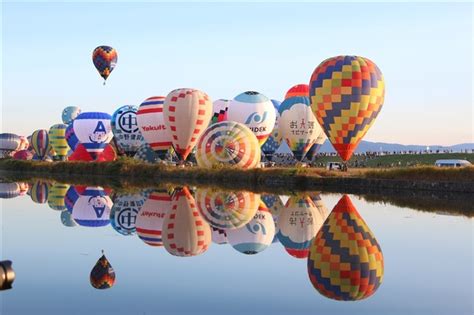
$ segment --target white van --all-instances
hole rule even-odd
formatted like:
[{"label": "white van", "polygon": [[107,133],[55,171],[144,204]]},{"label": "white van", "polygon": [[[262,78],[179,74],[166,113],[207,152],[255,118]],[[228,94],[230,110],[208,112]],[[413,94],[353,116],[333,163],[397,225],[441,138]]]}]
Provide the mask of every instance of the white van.
[{"label": "white van", "polygon": [[326,169],[329,170],[342,170],[343,168],[343,164],[339,162],[328,162],[326,165]]},{"label": "white van", "polygon": [[447,159],[446,159],[444,160],[436,160],[435,165],[438,167],[461,167],[473,165],[468,161],[466,160]]}]

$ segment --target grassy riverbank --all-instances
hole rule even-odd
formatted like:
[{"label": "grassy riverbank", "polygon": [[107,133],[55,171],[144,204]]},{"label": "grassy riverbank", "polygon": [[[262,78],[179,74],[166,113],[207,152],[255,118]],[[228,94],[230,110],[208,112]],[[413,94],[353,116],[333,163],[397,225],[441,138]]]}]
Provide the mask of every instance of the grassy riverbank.
[{"label": "grassy riverbank", "polygon": [[125,158],[112,162],[97,163],[81,162],[59,162],[53,163],[32,161],[0,160],[0,169],[20,173],[36,174],[42,176],[61,177],[67,179],[75,178],[89,180],[95,178],[100,181],[99,176],[107,180],[118,180],[127,182],[134,186],[144,187],[163,182],[178,184],[200,185],[204,184],[221,188],[238,189],[246,189],[256,191],[269,191],[288,190],[292,191],[313,190],[324,190],[338,192],[356,193],[361,191],[370,192],[380,189],[401,190],[438,190],[458,192],[474,192],[474,167],[460,168],[439,168],[427,166],[407,168],[385,169],[352,169],[348,172],[333,171],[317,168],[270,168],[247,170],[243,170],[230,167],[218,167],[211,169],[192,167],[183,168],[163,165],[142,163],[132,159]]}]

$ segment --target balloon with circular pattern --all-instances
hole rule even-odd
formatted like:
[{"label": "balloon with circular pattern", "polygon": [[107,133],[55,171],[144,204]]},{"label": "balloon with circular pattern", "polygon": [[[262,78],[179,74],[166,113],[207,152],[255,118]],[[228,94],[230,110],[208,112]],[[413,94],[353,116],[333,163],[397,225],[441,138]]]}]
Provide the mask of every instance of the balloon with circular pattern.
[{"label": "balloon with circular pattern", "polygon": [[110,217],[111,224],[113,229],[120,234],[125,236],[132,235],[136,234],[136,222],[139,212],[145,201],[145,198],[139,192],[134,194],[118,194],[114,199],[113,207],[111,208]]},{"label": "balloon with circular pattern", "polygon": [[111,126],[115,142],[118,148],[122,151],[128,156],[133,156],[138,150],[143,143],[143,137],[139,129],[137,121],[137,115],[138,107],[131,105],[125,105],[120,107],[113,113],[111,121]]},{"label": "balloon with circular pattern", "polygon": [[116,50],[109,46],[103,45],[95,48],[92,54],[92,60],[95,67],[101,76],[104,80],[104,86],[107,79],[111,73],[114,69],[117,63],[118,55]]},{"label": "balloon with circular pattern", "polygon": [[209,126],[204,132],[200,138],[197,146],[196,157],[197,162],[200,167],[210,168],[217,165],[223,164],[232,165],[238,168],[247,169],[254,168],[259,165],[261,156],[260,146],[257,139],[251,130],[244,125],[233,121],[224,121]]},{"label": "balloon with circular pattern", "polygon": [[230,102],[227,116],[228,120],[238,122],[246,125],[254,133],[258,140],[260,145],[263,145],[272,132],[276,121],[276,112],[272,101],[264,95],[254,91],[248,91],[238,95]]},{"label": "balloon with circular pattern", "polygon": [[374,235],[358,212],[348,196],[344,195],[339,201],[328,217],[312,242],[308,259],[308,274],[311,282],[316,290],[324,296],[331,299],[349,301],[362,300],[374,294],[382,282],[384,273],[384,261],[381,249]]},{"label": "balloon with circular pattern", "polygon": [[197,209],[195,201],[187,187],[183,187],[182,189],[176,190],[173,197],[171,210],[167,214],[163,226],[163,241],[165,248],[171,255],[183,257],[187,257],[199,255],[206,252],[211,243],[211,229],[208,223],[202,217]]},{"label": "balloon with circular pattern", "polygon": [[164,104],[164,109],[165,125],[170,130],[172,138],[172,143],[175,151],[181,161],[185,161],[197,143],[199,138],[209,124],[212,114],[212,102],[207,94],[195,89],[184,88],[174,90],[167,95]]},{"label": "balloon with circular pattern", "polygon": [[64,108],[62,112],[62,120],[64,124],[68,125],[81,113],[81,109],[79,107],[75,106],[68,106]]},{"label": "balloon with circular pattern", "polygon": [[254,216],[259,206],[260,200],[260,196],[251,192],[239,191],[235,192],[219,191],[214,191],[210,189],[206,189],[202,188],[197,190],[196,195],[196,200],[199,211],[203,218],[213,227],[221,229],[234,229],[242,227],[250,221]]},{"label": "balloon with circular pattern", "polygon": [[385,92],[385,86],[383,76],[377,65],[367,58],[357,56],[338,56],[324,60],[314,71],[310,80],[310,96],[312,109],[318,121],[335,149],[343,161],[348,161],[360,142],[374,122],[383,105]]},{"label": "balloon with circular pattern", "polygon": [[170,129],[166,126],[164,112],[163,113],[165,97],[161,96],[154,96],[148,98],[140,104],[137,114],[137,121],[140,131],[145,141],[158,156],[160,159],[164,159],[172,144],[171,133]]}]

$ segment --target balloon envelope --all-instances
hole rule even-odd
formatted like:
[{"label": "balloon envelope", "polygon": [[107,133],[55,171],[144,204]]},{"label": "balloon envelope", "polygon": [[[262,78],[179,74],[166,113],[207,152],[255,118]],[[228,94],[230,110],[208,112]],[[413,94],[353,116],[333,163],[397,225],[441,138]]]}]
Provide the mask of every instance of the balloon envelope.
[{"label": "balloon envelope", "polygon": [[114,199],[114,203],[111,211],[110,218],[112,227],[120,234],[125,235],[131,235],[135,234],[136,230],[136,222],[138,214],[145,201],[143,195],[137,193],[135,194],[127,194],[119,195]]},{"label": "balloon envelope", "polygon": [[17,160],[30,160],[33,158],[33,154],[31,151],[27,150],[21,150],[14,153],[13,158]]},{"label": "balloon envelope", "polygon": [[62,112],[62,119],[63,123],[67,125],[71,123],[81,112],[81,110],[79,107],[75,106],[69,106],[65,108],[64,108]]},{"label": "balloon envelope", "polygon": [[162,156],[171,148],[172,142],[170,129],[166,126],[164,114],[163,110],[164,106],[165,97],[161,96],[152,96],[154,97],[147,98],[140,106],[137,113],[137,123],[141,133],[146,143],[150,146],[152,150],[158,153]]},{"label": "balloon envelope", "polygon": [[18,150],[20,147],[21,140],[19,136],[15,134],[9,133],[1,133],[0,136],[0,153],[9,153]]},{"label": "balloon envelope", "polygon": [[221,229],[233,229],[242,227],[250,221],[254,216],[259,206],[260,200],[259,195],[251,192],[246,192],[242,191],[238,192],[214,191],[210,189],[198,189],[196,193],[196,201],[200,212],[203,218],[213,227]]},{"label": "balloon envelope", "polygon": [[287,143],[297,160],[301,161],[305,155],[317,138],[323,132],[321,128],[318,124],[314,115],[310,107],[310,102],[308,97],[293,97],[283,101],[279,108],[280,117],[279,120],[279,129],[282,137]]},{"label": "balloon envelope", "polygon": [[68,209],[67,208],[65,202],[65,196],[70,186],[68,184],[58,183],[54,183],[49,190],[48,205],[51,209],[59,211],[63,211]]},{"label": "balloon envelope", "polygon": [[137,121],[137,113],[138,109],[136,106],[128,105],[119,107],[112,116],[111,123],[112,130],[116,145],[123,151],[128,155],[135,154],[140,147],[143,143],[143,136],[141,135]]},{"label": "balloon envelope", "polygon": [[219,99],[213,102],[213,112],[211,120],[211,122],[209,123],[213,124],[227,120],[227,115],[228,107],[230,103],[230,100],[224,99]]},{"label": "balloon envelope", "polygon": [[310,90],[311,106],[319,123],[337,152],[344,161],[349,160],[359,143],[375,120],[384,103],[385,86],[383,77],[381,72],[375,64],[367,58],[356,56],[337,56],[323,61],[314,71],[310,80]]},{"label": "balloon envelope", "polygon": [[248,91],[238,95],[230,102],[227,116],[228,120],[238,122],[246,125],[255,135],[261,145],[267,140],[274,128],[276,117],[276,113],[272,102],[265,95],[252,91]]},{"label": "balloon envelope", "polygon": [[19,185],[15,182],[8,183],[0,182],[0,198],[3,199],[7,199],[14,198],[20,195],[20,189]]},{"label": "balloon envelope", "polygon": [[206,129],[200,138],[197,146],[196,159],[199,166],[209,168],[221,164],[226,164],[233,165],[239,168],[246,169],[254,168],[259,165],[261,154],[260,147],[257,139],[250,129],[242,124],[231,121],[224,121],[210,126]]},{"label": "balloon envelope", "polygon": [[166,127],[170,129],[172,137],[173,146],[180,159],[184,161],[194,148],[200,136],[204,131],[208,125],[212,114],[212,102],[208,95],[198,90],[185,88],[175,90],[169,93],[164,102],[164,114]]},{"label": "balloon envelope", "polygon": [[284,99],[287,99],[293,97],[298,97],[296,96],[303,97],[309,97],[309,85],[305,84],[299,84],[290,88],[285,95]]},{"label": "balloon envelope", "polygon": [[317,234],[311,245],[308,261],[308,272],[310,280],[316,290],[324,296],[332,299],[350,301],[363,299],[373,295],[382,282],[384,271],[384,265],[382,251],[372,232],[357,211],[348,196],[344,195],[332,211]]},{"label": "balloon envelope", "polygon": [[90,282],[93,287],[97,289],[106,289],[110,288],[114,285],[116,277],[114,270],[107,258],[103,254],[95,265],[91,271],[90,276]]},{"label": "balloon envelope", "polygon": [[79,141],[74,131],[72,121],[67,127],[65,133],[65,138],[69,147],[72,151],[74,151],[79,143]]},{"label": "balloon envelope", "polygon": [[80,142],[94,159],[96,159],[98,154],[101,153],[113,137],[111,126],[111,117],[109,114],[98,112],[83,112],[73,122],[73,130]]},{"label": "balloon envelope", "polygon": [[118,56],[117,52],[113,47],[103,45],[98,47],[94,49],[92,56],[93,63],[100,75],[105,81],[108,77],[115,67],[117,62]]},{"label": "balloon envelope", "polygon": [[281,104],[281,102],[271,99],[273,100],[271,100],[274,106],[276,113],[275,125],[274,126],[272,132],[268,138],[264,143],[261,148],[267,159],[270,160],[272,159],[272,156],[275,152],[280,146],[282,140],[278,125],[280,116],[278,111]]},{"label": "balloon envelope", "polygon": [[69,147],[65,137],[66,129],[67,129],[67,125],[63,124],[54,124],[50,129],[48,133],[49,140],[51,146],[55,152],[60,158],[61,159],[65,159],[69,150]]},{"label": "balloon envelope", "polygon": [[48,132],[49,131],[42,129],[33,132],[32,136],[32,140],[31,142],[34,150],[38,159],[44,159],[51,149]]},{"label": "balloon envelope", "polygon": [[31,189],[31,193],[30,196],[33,202],[43,204],[41,203],[46,203],[48,199],[49,189],[49,185],[47,182],[41,181],[37,181],[32,185]]},{"label": "balloon envelope", "polygon": [[113,205],[112,201],[105,193],[103,187],[87,187],[83,194],[79,197],[74,205],[72,213],[73,218],[78,225],[90,227],[98,227],[108,225],[110,222],[110,212]]}]

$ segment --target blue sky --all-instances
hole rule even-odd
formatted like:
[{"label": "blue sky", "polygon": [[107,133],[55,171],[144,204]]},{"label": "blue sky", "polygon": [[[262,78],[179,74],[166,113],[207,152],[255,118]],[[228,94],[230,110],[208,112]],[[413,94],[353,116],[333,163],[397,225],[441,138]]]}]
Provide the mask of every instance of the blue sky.
[{"label": "blue sky", "polygon": [[[307,83],[314,68],[325,58],[342,54],[354,54],[368,57],[379,66],[386,79],[386,100],[378,119],[366,136],[365,140],[414,144],[452,144],[473,141],[472,57],[473,5],[469,3],[446,4],[440,3],[418,4],[326,3],[123,3],[2,3],[2,131],[28,135],[37,128],[47,128],[61,121],[61,111],[65,106],[76,105],[87,111],[103,111],[111,113],[122,104],[139,104],[149,96],[166,94],[176,87],[194,87],[207,92],[212,99],[231,98],[246,90],[256,90],[274,99],[282,99],[287,89],[296,83]],[[105,88],[91,61],[92,49],[104,43],[118,49],[118,63]]]}]

